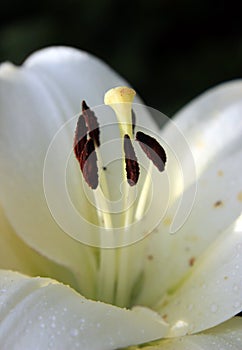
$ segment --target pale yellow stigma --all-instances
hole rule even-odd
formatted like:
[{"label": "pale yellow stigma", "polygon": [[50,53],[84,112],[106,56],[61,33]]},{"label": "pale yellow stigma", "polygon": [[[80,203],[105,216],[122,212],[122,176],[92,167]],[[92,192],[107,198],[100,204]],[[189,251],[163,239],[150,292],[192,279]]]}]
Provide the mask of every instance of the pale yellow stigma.
[{"label": "pale yellow stigma", "polygon": [[132,103],[136,92],[132,89],[128,87],[117,87],[110,90],[105,94],[104,101],[105,104],[108,105],[115,111],[120,127],[121,134],[122,136],[126,134],[132,139]]},{"label": "pale yellow stigma", "polygon": [[118,87],[111,89],[106,93],[104,98],[104,102],[106,105],[110,105],[120,103],[132,103],[135,95],[136,95],[136,92],[132,89],[128,87],[123,87]]}]

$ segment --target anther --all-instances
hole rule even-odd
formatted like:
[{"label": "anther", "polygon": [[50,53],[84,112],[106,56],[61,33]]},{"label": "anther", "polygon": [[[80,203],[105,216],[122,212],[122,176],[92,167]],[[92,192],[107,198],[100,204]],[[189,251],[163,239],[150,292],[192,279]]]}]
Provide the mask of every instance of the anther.
[{"label": "anther", "polygon": [[74,152],[78,161],[79,161],[80,164],[81,154],[87,141],[87,129],[83,115],[80,115],[78,119],[77,125],[75,133],[74,142]]},{"label": "anther", "polygon": [[136,123],[136,116],[133,110],[133,108],[131,112],[132,120],[132,131],[133,135],[134,135]]},{"label": "anther", "polygon": [[142,149],[147,156],[153,163],[158,169],[161,173],[164,170],[166,161],[167,159],[165,151],[161,145],[160,145],[156,139],[140,131],[136,133],[136,139],[139,143]]},{"label": "anther", "polygon": [[97,161],[97,157],[95,149],[94,142],[92,138],[90,138],[86,143],[83,150],[81,154],[80,162],[80,166],[83,174],[83,176],[88,185],[93,189],[96,189],[98,185],[98,172]]},{"label": "anther", "polygon": [[[97,158],[95,148],[97,137],[98,135],[98,143],[99,141],[99,131],[91,136],[91,133],[89,132],[90,139],[87,139],[87,136],[89,129],[87,125],[87,118],[90,114],[87,115],[86,110],[83,114],[79,116],[75,133],[74,142],[74,152],[77,159],[79,163],[84,178],[87,183],[92,189],[96,189],[98,185],[98,177]],[[84,102],[83,104],[84,110],[87,106]],[[85,118],[84,114],[85,114],[86,118]]]},{"label": "anther", "polygon": [[100,134],[99,128],[99,124],[97,120],[97,118],[94,113],[87,105],[85,101],[82,101],[82,109],[83,115],[85,119],[86,125],[87,126],[90,138],[92,138],[94,142],[99,148],[100,145],[99,133]]},{"label": "anther", "polygon": [[129,136],[126,134],[124,137],[124,146],[125,160],[126,168],[127,180],[130,186],[133,186],[137,184],[139,176],[139,165],[137,161],[137,157],[136,157],[134,149]]}]

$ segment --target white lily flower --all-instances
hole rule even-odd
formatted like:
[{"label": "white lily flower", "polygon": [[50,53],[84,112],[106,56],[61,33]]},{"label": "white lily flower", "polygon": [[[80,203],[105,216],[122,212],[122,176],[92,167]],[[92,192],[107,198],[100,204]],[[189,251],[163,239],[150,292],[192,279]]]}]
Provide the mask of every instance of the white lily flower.
[{"label": "white lily flower", "polygon": [[[122,88],[107,94],[105,102],[113,108],[121,125],[121,139],[128,135],[137,155],[138,161],[147,161],[152,170],[145,175],[141,168],[138,181],[131,166],[130,176],[137,186],[123,185],[124,197],[122,201],[124,212],[117,220],[102,196],[103,192],[117,193],[117,181],[126,179],[124,154],[120,155],[121,161],[107,168],[105,162],[115,149],[110,146],[98,151],[97,142],[93,141],[98,160],[98,177],[90,187],[83,180],[77,161],[68,153],[73,143],[73,127],[76,123],[81,99],[85,99],[102,122],[102,107],[114,114],[110,107],[102,106],[105,93],[113,87],[129,85],[123,79],[96,58],[75,49],[61,47],[45,49],[33,54],[20,68],[6,62],[0,66],[0,155],[1,163],[0,208],[0,349],[70,349],[114,350],[120,348],[138,349],[141,343],[143,349],[240,349],[242,336],[242,318],[231,318],[242,310],[242,179],[241,175],[242,143],[242,81],[228,82],[212,89],[196,99],[183,109],[159,132],[146,111],[146,120],[138,119],[137,126],[152,129],[167,155],[165,171],[160,174],[133,138],[131,123],[131,88]],[[78,222],[65,201],[64,194],[66,187],[84,218],[80,230],[76,233]],[[133,199],[135,194],[139,199],[137,205],[126,211],[127,198]],[[155,183],[148,216],[145,207],[150,198],[150,181]],[[108,133],[100,127],[102,139],[117,131],[107,126]],[[170,202],[166,212],[162,205],[164,196]],[[104,240],[97,244],[96,231]],[[179,164],[185,177],[182,185]],[[171,193],[165,193],[168,182],[171,186]],[[157,221],[160,211],[164,214],[157,226]],[[112,233],[106,239],[103,233],[107,231]],[[94,173],[87,170],[86,179]],[[197,189],[194,205],[193,204],[195,185]],[[120,90],[125,96],[120,101]],[[196,183],[194,168],[199,179]],[[101,210],[95,209],[92,200]],[[137,220],[133,227],[133,215]],[[101,156],[104,162],[101,169]]]}]

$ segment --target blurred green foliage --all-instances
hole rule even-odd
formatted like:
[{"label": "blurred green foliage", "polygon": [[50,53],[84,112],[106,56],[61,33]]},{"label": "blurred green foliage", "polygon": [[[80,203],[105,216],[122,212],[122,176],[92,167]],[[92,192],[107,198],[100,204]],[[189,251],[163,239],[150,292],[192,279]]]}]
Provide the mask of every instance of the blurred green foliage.
[{"label": "blurred green foliage", "polygon": [[190,0],[181,1],[177,0],[122,1],[108,0],[67,0],[59,1],[55,0],[31,1],[3,0],[1,5],[0,22],[0,61],[9,60],[19,64],[32,52],[40,48],[51,45],[69,45],[89,51],[103,59],[129,81],[143,97],[146,103],[169,115],[173,113],[192,98],[215,84],[226,80],[242,77],[242,43],[241,2],[209,0],[194,1]]}]

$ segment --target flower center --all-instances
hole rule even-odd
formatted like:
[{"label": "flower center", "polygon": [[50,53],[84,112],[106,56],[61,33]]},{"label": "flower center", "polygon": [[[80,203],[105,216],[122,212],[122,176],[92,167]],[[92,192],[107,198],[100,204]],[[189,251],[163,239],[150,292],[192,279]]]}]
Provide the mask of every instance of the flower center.
[{"label": "flower center", "polygon": [[[74,152],[87,187],[91,190],[96,211],[96,219],[93,219],[106,235],[100,233],[99,266],[99,273],[97,283],[97,299],[123,306],[130,306],[135,287],[139,284],[144,258],[144,247],[148,242],[137,243],[155,228],[162,216],[159,212],[165,209],[157,210],[160,206],[159,201],[154,202],[154,184],[158,175],[164,171],[167,159],[165,150],[158,141],[136,122],[136,112],[132,108],[135,91],[127,87],[118,87],[107,91],[104,100],[105,104],[115,112],[116,120],[105,128],[99,122],[99,117],[95,111],[90,109],[83,100],[82,107],[82,112],[78,119],[74,141]],[[135,257],[136,273],[129,277],[129,265]],[[117,137],[113,130],[118,128],[119,136]]]},{"label": "flower center", "polygon": [[[124,197],[123,208],[126,218],[129,214],[127,200],[133,192],[129,188],[137,185],[140,175],[140,166],[137,158],[134,144],[138,143],[141,149],[149,160],[151,160],[160,172],[164,171],[166,160],[166,153],[162,146],[152,137],[141,131],[135,132],[135,114],[132,108],[132,104],[135,93],[133,89],[126,87],[120,87],[109,90],[106,94],[104,100],[105,104],[111,107],[115,112],[120,133],[120,139],[122,150],[121,164],[122,164],[123,195]],[[112,189],[108,185],[107,176],[103,173],[101,179],[99,175],[101,167],[104,172],[108,169],[103,164],[100,148],[100,129],[98,120],[95,114],[87,105],[85,101],[82,102],[82,113],[79,117],[77,124],[74,142],[74,151],[82,172],[85,181],[94,192],[95,199],[97,204],[104,196],[104,192],[109,194]],[[141,191],[140,196],[137,207],[137,212],[132,219],[141,217],[146,205],[142,205],[143,211],[139,203],[145,203],[148,195],[150,182],[148,173],[143,181],[143,191]],[[112,228],[115,226],[105,214],[102,219],[106,228]],[[113,212],[103,200],[100,206],[109,213]],[[132,220],[125,219],[124,223],[125,228]]]}]

